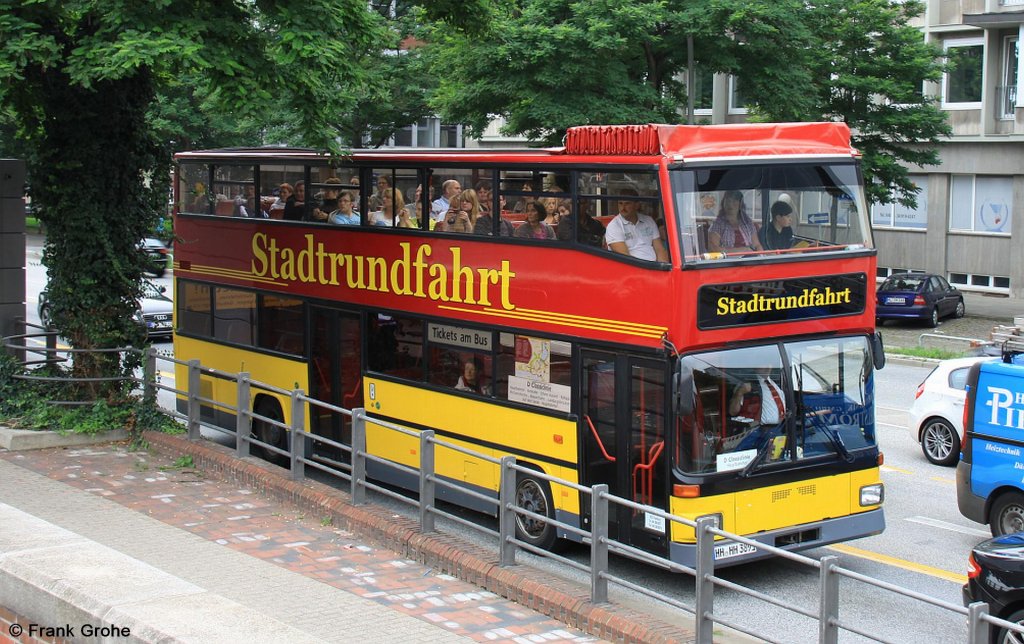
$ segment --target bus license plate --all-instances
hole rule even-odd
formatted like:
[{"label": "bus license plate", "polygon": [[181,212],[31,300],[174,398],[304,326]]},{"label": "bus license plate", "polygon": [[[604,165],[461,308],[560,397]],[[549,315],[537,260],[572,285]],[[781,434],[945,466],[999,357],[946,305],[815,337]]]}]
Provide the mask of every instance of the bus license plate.
[{"label": "bus license plate", "polygon": [[714,560],[720,560],[743,555],[750,554],[757,552],[757,548],[744,543],[731,542],[721,544],[714,546]]},{"label": "bus license plate", "polygon": [[887,297],[886,300],[886,304],[906,304],[906,298],[902,297]]}]

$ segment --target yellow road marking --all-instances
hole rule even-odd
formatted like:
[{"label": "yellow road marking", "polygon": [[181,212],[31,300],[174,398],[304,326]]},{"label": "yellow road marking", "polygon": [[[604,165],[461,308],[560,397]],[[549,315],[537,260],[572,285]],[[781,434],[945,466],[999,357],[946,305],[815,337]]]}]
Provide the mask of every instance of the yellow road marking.
[{"label": "yellow road marking", "polygon": [[913,474],[913,471],[908,470],[888,465],[884,465],[879,468],[883,471],[888,472],[892,472],[904,474]]},{"label": "yellow road marking", "polygon": [[826,547],[830,549],[845,554],[889,565],[953,582],[961,585],[967,582],[966,574],[955,573],[930,566],[909,561],[861,549],[845,544],[834,544]]},{"label": "yellow road marking", "polygon": [[955,480],[944,477],[932,476],[930,479],[941,483],[951,485],[955,485]]}]

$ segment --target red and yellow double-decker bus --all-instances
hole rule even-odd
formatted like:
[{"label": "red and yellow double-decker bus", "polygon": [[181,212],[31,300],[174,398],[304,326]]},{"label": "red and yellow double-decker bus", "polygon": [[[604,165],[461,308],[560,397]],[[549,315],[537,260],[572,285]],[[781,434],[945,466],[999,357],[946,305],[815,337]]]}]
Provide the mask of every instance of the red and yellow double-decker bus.
[{"label": "red and yellow double-decker bus", "polygon": [[[875,258],[857,154],[842,123],[721,126],[595,126],[570,129],[561,149],[354,151],[342,160],[298,149],[234,149],[179,153],[174,271],[176,293],[175,354],[220,370],[238,372],[348,408],[365,407],[372,417],[423,430],[491,456],[512,455],[532,469],[583,485],[606,483],[614,494],[688,518],[715,516],[723,528],[773,545],[801,549],[878,533],[884,526],[873,404],[873,374],[881,352],[874,333]],[[614,539],[686,563],[693,563],[693,531],[623,506],[610,519]],[[578,491],[520,475],[516,495],[539,513],[587,528],[590,508]],[[499,469],[488,461],[448,451],[438,454],[439,475],[496,498]],[[367,449],[385,458],[415,467],[418,446],[370,424]],[[234,387],[204,376],[202,396],[224,404],[203,407],[206,420],[233,428]],[[346,443],[347,418],[313,409],[307,430]],[[545,523],[522,520],[519,538],[546,548],[565,535]],[[264,392],[252,401],[257,414],[290,422],[288,401]],[[727,542],[715,550],[719,561],[733,563],[761,555]],[[283,432],[257,421],[253,432],[261,441],[283,447]],[[441,497],[492,513],[494,506],[444,488]]]}]

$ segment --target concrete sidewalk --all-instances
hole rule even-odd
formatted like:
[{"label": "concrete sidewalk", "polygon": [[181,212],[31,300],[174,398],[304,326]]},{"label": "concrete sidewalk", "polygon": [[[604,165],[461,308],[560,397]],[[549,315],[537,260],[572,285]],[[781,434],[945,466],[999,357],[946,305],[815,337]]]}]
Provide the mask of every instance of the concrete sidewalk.
[{"label": "concrete sidewalk", "polygon": [[[151,452],[129,452],[121,445],[0,453],[0,642],[15,620],[27,631],[30,623],[45,627],[72,626],[71,641],[94,641],[82,632],[83,626],[128,629],[113,633],[111,641],[274,642],[339,641],[393,642],[504,641],[527,642],[594,641],[592,634],[622,641],[692,641],[692,632],[622,607],[589,605],[586,590],[520,566],[502,570],[473,547],[443,536],[419,535],[404,540],[418,543],[420,562],[376,544],[390,545],[410,528],[401,519],[374,508],[348,506],[341,493],[316,483],[297,484],[284,478],[285,471],[252,460],[239,461],[219,446],[154,434]],[[175,467],[176,455],[191,453],[198,467]],[[377,532],[384,540],[367,538],[357,524]],[[560,622],[522,603],[562,616]],[[458,578],[476,576],[476,584]]]}]

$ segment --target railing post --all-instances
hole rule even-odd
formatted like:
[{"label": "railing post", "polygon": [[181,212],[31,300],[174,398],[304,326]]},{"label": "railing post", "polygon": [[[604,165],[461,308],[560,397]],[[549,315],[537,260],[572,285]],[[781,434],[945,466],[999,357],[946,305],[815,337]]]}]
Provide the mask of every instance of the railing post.
[{"label": "railing post", "polygon": [[420,445],[419,496],[420,528],[423,533],[435,531],[435,524],[433,511],[435,504],[435,447],[434,438],[436,433],[432,430],[425,430],[420,433]]},{"label": "railing post", "polygon": [[306,425],[305,417],[306,405],[303,399],[304,393],[302,389],[294,389],[291,393],[291,420],[289,432],[289,449],[291,465],[291,480],[300,481],[304,479],[304,463],[306,443],[305,429]]},{"label": "railing post", "polygon": [[716,526],[716,519],[712,517],[702,517],[696,520],[695,595],[695,613],[696,641],[702,644],[709,644],[713,642],[714,620],[714,584],[711,578],[714,574],[714,535],[708,529]]},{"label": "railing post", "polygon": [[46,342],[46,359],[49,365],[57,364],[59,362],[57,354],[57,332],[53,331],[49,331],[49,326],[45,332]]},{"label": "railing post", "polygon": [[968,644],[986,644],[989,640],[990,624],[982,619],[982,615],[989,615],[989,607],[987,603],[983,602],[974,602],[968,606]]},{"label": "railing post", "polygon": [[243,458],[250,455],[250,442],[252,427],[252,419],[250,410],[251,402],[251,384],[249,372],[242,372],[238,374],[236,409],[236,457]]},{"label": "railing post", "polygon": [[607,484],[599,484],[591,488],[591,583],[591,601],[596,604],[608,602],[608,581],[605,575],[608,571],[608,530],[609,505],[607,496],[609,488]]},{"label": "railing post", "polygon": [[200,427],[200,405],[199,396],[201,387],[200,374],[200,362],[197,358],[188,362],[188,373],[187,396],[188,405],[187,410],[187,427],[189,440],[198,440],[201,438]]},{"label": "railing post", "polygon": [[499,565],[503,567],[515,565],[515,556],[517,548],[514,542],[517,516],[514,509],[515,505],[516,471],[513,467],[516,461],[515,456],[503,456],[500,463],[501,470],[499,496]]},{"label": "railing post", "polygon": [[350,489],[350,503],[354,505],[360,505],[365,503],[366,461],[365,457],[366,443],[366,429],[365,408],[354,408],[352,412],[352,441]]},{"label": "railing post", "polygon": [[839,576],[834,570],[838,565],[839,557],[835,555],[830,555],[821,558],[820,563],[819,641],[822,644],[836,644],[838,640],[839,628],[838,624],[839,618]]},{"label": "railing post", "polygon": [[146,349],[144,354],[143,373],[143,403],[147,406],[154,406],[156,402],[156,367],[157,349],[151,346]]}]

